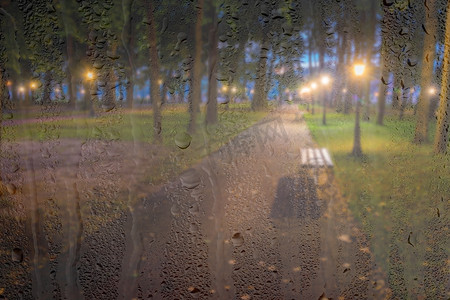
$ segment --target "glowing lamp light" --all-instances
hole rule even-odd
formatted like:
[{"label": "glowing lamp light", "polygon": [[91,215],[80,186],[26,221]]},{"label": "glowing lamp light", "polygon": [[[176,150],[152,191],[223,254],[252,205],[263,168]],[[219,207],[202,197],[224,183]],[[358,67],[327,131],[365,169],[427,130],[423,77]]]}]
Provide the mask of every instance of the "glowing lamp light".
[{"label": "glowing lamp light", "polygon": [[434,95],[436,93],[436,89],[434,87],[430,87],[428,90],[428,92],[430,95]]},{"label": "glowing lamp light", "polygon": [[35,82],[31,82],[30,84],[30,88],[32,89],[36,89],[37,86]]},{"label": "glowing lamp light", "polygon": [[309,93],[310,92],[310,88],[306,87],[303,87],[300,91],[301,94]]},{"label": "glowing lamp light", "polygon": [[251,89],[250,92],[250,94],[254,94],[254,89]]},{"label": "glowing lamp light", "polygon": [[90,80],[94,79],[94,73],[89,71],[89,72],[86,73],[86,77],[89,81]]},{"label": "glowing lamp light", "polygon": [[354,67],[354,72],[356,76],[362,76],[364,73],[365,69],[365,65],[363,64],[355,64]]},{"label": "glowing lamp light", "polygon": [[11,86],[12,84],[12,83],[9,79],[6,83],[7,86]]},{"label": "glowing lamp light", "polygon": [[324,85],[328,85],[330,81],[330,77],[326,75],[325,75],[321,77],[321,83]]},{"label": "glowing lamp light", "polygon": [[228,87],[226,86],[222,86],[222,92],[227,92],[228,91]]},{"label": "glowing lamp light", "polygon": [[85,94],[85,90],[83,89],[81,89],[80,92],[81,94]]},{"label": "glowing lamp light", "polygon": [[347,93],[347,89],[345,87],[342,91],[342,93],[346,94]]},{"label": "glowing lamp light", "polygon": [[317,83],[313,82],[311,84],[311,89],[314,90],[317,88]]},{"label": "glowing lamp light", "polygon": [[158,85],[160,85],[164,82],[160,79],[157,81]]},{"label": "glowing lamp light", "polygon": [[25,89],[25,87],[24,86],[20,86],[18,89],[20,93],[24,93]]},{"label": "glowing lamp light", "polygon": [[379,95],[378,91],[377,93],[376,91],[374,94],[375,97],[378,97]]},{"label": "glowing lamp light", "polygon": [[236,87],[232,87],[231,91],[233,94],[237,92],[237,88]]}]

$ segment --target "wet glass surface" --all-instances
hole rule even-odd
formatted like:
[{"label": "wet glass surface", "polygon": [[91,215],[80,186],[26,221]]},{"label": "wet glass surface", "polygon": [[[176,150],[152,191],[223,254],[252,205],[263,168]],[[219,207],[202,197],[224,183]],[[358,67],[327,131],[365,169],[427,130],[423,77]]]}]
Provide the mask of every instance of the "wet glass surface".
[{"label": "wet glass surface", "polygon": [[445,0],[348,0],[328,1],[154,0],[56,1],[0,0],[0,299],[450,299],[449,236],[450,171],[449,128],[450,4]]}]

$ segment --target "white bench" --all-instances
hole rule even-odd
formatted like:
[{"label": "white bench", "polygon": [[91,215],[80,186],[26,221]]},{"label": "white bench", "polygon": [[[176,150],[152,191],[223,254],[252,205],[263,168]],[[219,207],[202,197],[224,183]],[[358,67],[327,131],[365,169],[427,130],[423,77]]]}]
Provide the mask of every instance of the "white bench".
[{"label": "white bench", "polygon": [[308,168],[313,169],[313,174],[314,182],[317,186],[319,175],[319,168],[333,168],[333,163],[329,154],[328,150],[325,148],[307,148],[305,149],[301,149],[301,164],[303,168]]},{"label": "white bench", "polygon": [[310,167],[314,168],[319,167],[317,168],[324,167],[333,167],[333,163],[331,159],[330,155],[327,149],[325,148],[307,148],[305,149],[301,149],[301,165],[304,167]]}]

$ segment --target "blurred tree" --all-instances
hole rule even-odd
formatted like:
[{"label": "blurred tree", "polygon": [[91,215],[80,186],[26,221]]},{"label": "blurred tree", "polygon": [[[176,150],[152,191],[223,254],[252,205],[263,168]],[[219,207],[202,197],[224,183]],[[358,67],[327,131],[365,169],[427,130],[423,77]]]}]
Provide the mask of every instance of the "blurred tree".
[{"label": "blurred tree", "polygon": [[54,81],[61,82],[64,77],[63,68],[63,63],[62,47],[64,42],[58,32],[60,32],[60,27],[58,15],[54,5],[49,2],[37,2],[25,0],[18,1],[19,8],[23,13],[24,34],[26,45],[33,52],[30,58],[35,79],[40,79],[38,86],[41,90],[41,96],[37,100],[43,103],[51,103],[50,94],[52,87]]},{"label": "blurred tree", "polygon": [[208,87],[206,109],[206,117],[205,121],[207,125],[217,123],[218,119],[217,108],[217,74],[218,52],[218,34],[219,20],[218,20],[216,3],[211,1],[209,4],[209,17],[211,18],[208,42],[209,40],[208,63]]},{"label": "blurred tree", "polygon": [[434,143],[434,153],[446,153],[448,145],[449,138],[450,120],[450,100],[449,102],[450,94],[450,90],[449,86],[450,82],[450,4],[447,4],[446,22],[445,43],[443,67],[442,76],[442,80],[440,98],[439,106],[437,114],[437,122],[436,133]]},{"label": "blurred tree", "polygon": [[425,32],[424,43],[424,47],[422,61],[422,67],[420,85],[420,92],[417,110],[417,116],[414,139],[413,142],[417,144],[428,142],[429,113],[430,105],[430,95],[429,90],[432,83],[433,67],[435,54],[436,42],[435,33],[436,35],[436,22],[437,16],[435,6],[437,0],[431,0],[424,3],[425,19],[425,23],[422,24],[423,31]]},{"label": "blurred tree", "polygon": [[156,21],[154,16],[155,6],[155,0],[147,1],[147,10],[148,32],[149,52],[150,76],[150,90],[152,102],[153,115],[154,140],[161,143],[162,139],[161,131],[162,133],[161,116],[160,108],[161,100],[161,96],[159,90],[160,70],[158,53],[157,46]]},{"label": "blurred tree", "polygon": [[123,19],[124,24],[122,32],[121,38],[128,62],[125,69],[126,75],[126,101],[128,109],[133,107],[134,89],[134,76],[136,71],[135,62],[135,31],[136,31],[135,27],[136,23],[133,21],[136,17],[136,13],[133,9],[134,0],[126,0],[122,1]]},{"label": "blurred tree", "polygon": [[197,11],[196,13],[195,34],[194,53],[193,66],[191,74],[191,84],[189,96],[189,105],[190,119],[188,127],[188,131],[192,133],[196,131],[197,114],[199,110],[199,106],[201,102],[201,81],[202,75],[201,71],[202,65],[202,49],[203,45],[202,34],[203,8],[204,10],[204,0],[198,0],[196,7]]}]

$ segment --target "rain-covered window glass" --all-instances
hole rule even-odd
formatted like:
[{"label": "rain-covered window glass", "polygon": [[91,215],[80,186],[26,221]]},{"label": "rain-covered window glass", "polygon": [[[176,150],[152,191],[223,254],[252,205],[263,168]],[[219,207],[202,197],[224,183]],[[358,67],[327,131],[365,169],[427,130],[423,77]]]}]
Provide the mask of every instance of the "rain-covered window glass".
[{"label": "rain-covered window glass", "polygon": [[450,1],[439,0],[0,0],[0,299],[450,299],[450,154],[449,147],[450,101]]}]

